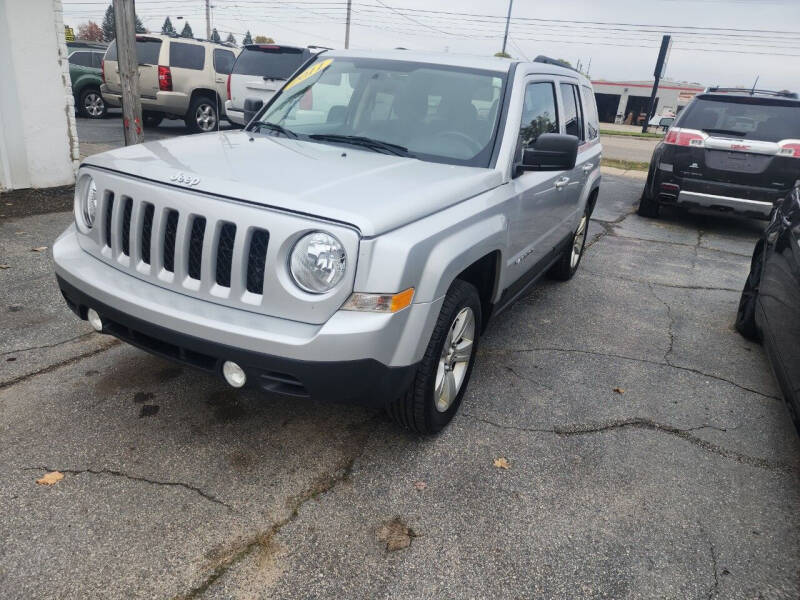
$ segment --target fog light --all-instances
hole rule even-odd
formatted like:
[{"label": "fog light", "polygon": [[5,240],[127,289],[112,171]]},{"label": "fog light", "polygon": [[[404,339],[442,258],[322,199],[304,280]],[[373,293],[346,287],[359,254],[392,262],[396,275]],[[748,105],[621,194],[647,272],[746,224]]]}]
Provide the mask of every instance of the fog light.
[{"label": "fog light", "polygon": [[93,309],[89,308],[87,312],[87,320],[94,330],[98,332],[102,332],[103,328],[103,323],[98,313]]},{"label": "fog light", "polygon": [[246,382],[246,375],[242,368],[237,364],[231,361],[226,361],[223,365],[223,374],[225,379],[229,385],[235,388],[241,388]]}]

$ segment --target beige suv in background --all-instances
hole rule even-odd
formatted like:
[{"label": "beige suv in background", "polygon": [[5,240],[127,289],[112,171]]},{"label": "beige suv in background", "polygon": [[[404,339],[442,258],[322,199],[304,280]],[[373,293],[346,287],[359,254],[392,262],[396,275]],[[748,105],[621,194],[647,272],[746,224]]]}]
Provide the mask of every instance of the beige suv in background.
[{"label": "beige suv in background", "polygon": [[[237,48],[223,44],[160,34],[144,34],[136,36],[136,49],[139,62],[139,78],[140,96],[145,125],[157,126],[163,118],[183,119],[191,132],[206,132],[216,130],[220,119],[225,117],[224,101],[228,76],[239,52]],[[100,91],[107,105],[121,107],[121,92],[116,43],[110,43],[103,62],[103,84]]]}]

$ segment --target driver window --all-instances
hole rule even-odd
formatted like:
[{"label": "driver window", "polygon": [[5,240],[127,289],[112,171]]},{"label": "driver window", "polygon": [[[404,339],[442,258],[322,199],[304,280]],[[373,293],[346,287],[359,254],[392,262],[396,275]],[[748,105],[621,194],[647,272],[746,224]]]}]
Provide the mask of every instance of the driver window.
[{"label": "driver window", "polygon": [[559,133],[556,104],[555,89],[553,83],[543,82],[536,82],[527,85],[525,93],[520,132],[520,140],[523,147],[533,144],[542,133]]}]

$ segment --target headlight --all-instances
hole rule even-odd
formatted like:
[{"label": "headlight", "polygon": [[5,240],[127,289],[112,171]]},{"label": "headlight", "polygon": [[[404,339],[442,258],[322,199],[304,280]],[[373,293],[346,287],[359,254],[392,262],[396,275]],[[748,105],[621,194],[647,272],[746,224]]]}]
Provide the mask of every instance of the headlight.
[{"label": "headlight", "polygon": [[341,243],[332,235],[322,232],[313,232],[303,237],[295,244],[290,257],[290,272],[296,284],[303,290],[310,293],[324,293],[335,287],[344,276],[346,268],[346,253]]},{"label": "headlight", "polygon": [[96,183],[91,176],[85,175],[76,187],[75,209],[77,222],[86,229],[91,229],[95,221],[98,200]]}]

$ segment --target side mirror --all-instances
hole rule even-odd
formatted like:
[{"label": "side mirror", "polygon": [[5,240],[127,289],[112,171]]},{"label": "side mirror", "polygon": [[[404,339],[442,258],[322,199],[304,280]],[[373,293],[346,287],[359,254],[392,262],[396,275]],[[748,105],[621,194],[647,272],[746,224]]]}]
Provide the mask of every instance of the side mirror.
[{"label": "side mirror", "polygon": [[260,111],[264,104],[263,100],[256,98],[246,98],[244,104],[244,120],[245,124],[249,124],[257,112]]},{"label": "side mirror", "polygon": [[526,170],[549,171],[571,170],[575,167],[579,144],[578,137],[570,135],[545,133],[540,135],[533,145],[524,148],[521,169]]}]

